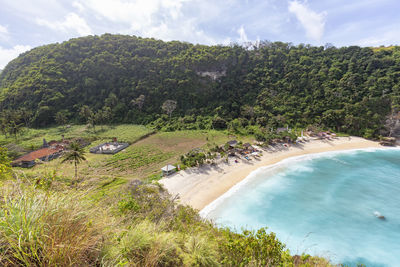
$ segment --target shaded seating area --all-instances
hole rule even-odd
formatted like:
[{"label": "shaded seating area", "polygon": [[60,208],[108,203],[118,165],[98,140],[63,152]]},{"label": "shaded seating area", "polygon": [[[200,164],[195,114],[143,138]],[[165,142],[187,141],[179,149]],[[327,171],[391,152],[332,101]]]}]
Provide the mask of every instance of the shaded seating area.
[{"label": "shaded seating area", "polygon": [[162,174],[163,176],[167,176],[175,172],[176,171],[176,167],[172,165],[168,165],[170,164],[167,165],[162,168],[161,167]]},{"label": "shaded seating area", "polygon": [[232,157],[242,157],[247,160],[251,160],[250,156],[256,157],[260,157],[259,156],[260,151],[249,143],[246,143],[242,144],[242,143],[235,140],[234,140],[227,142],[223,148],[221,147],[222,150],[224,148],[225,153]]}]

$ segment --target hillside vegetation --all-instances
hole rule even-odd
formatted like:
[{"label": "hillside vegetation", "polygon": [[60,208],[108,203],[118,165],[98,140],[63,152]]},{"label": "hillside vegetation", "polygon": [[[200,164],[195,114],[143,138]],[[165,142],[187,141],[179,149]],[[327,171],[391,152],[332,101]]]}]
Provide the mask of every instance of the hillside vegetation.
[{"label": "hillside vegetation", "polygon": [[277,238],[274,233],[268,233],[265,228],[254,231],[234,231],[217,227],[208,221],[201,219],[196,211],[189,207],[178,204],[160,185],[136,180],[125,181],[116,178],[112,180],[102,179],[96,183],[87,183],[90,178],[81,176],[81,180],[73,184],[68,177],[57,175],[56,171],[51,171],[43,175],[29,175],[17,169],[11,171],[6,149],[0,147],[0,210],[0,266],[7,266],[331,266],[325,259],[303,255],[293,256]]},{"label": "hillside vegetation", "polygon": [[69,139],[79,138],[84,139],[88,142],[92,142],[92,145],[111,141],[115,137],[122,142],[133,143],[150,134],[154,131],[144,126],[138,125],[126,125],[103,126],[99,126],[96,131],[86,125],[74,125],[67,127],[48,127],[39,129],[31,128],[21,128],[18,134],[15,138],[3,135],[0,136],[0,145],[4,145],[8,148],[9,152],[14,152],[10,155],[14,158],[24,153],[40,148],[43,144],[44,139],[48,142],[52,140],[60,141],[63,137]]},{"label": "hillside vegetation", "polygon": [[[56,127],[48,127],[40,129],[23,128],[17,138],[0,136],[0,145],[8,148],[8,156],[13,159],[42,146],[44,138],[48,142],[52,140],[61,140],[63,135],[65,139],[83,139],[90,144],[84,148],[87,160],[81,163],[79,167],[79,173],[85,177],[82,182],[87,186],[108,184],[119,185],[133,179],[145,180],[149,179],[156,180],[160,179],[160,168],[168,164],[181,164],[180,160],[181,156],[198,147],[207,151],[232,139],[236,139],[243,142],[249,142],[255,139],[251,136],[233,136],[224,131],[206,130],[189,130],[170,132],[155,132],[150,128],[140,125],[122,124],[124,125],[98,125],[95,131],[86,125],[73,125],[68,128],[62,126]],[[15,171],[21,172],[32,178],[54,175],[65,181],[71,181],[74,165],[62,163],[62,158],[39,164],[32,169],[14,168]],[[105,142],[110,142],[114,137],[121,142],[126,142],[132,145],[117,154],[113,155],[95,154],[89,153],[90,148]]]},{"label": "hillside vegetation", "polygon": [[[400,48],[380,49],[353,47],[339,48],[264,42],[257,46],[207,46],[178,42],[166,42],[129,36],[106,34],[73,39],[69,41],[35,48],[10,62],[0,74],[0,207],[0,266],[331,266],[327,260],[308,256],[291,254],[275,236],[264,229],[254,231],[223,229],[199,217],[197,211],[182,205],[159,185],[160,168],[167,164],[179,164],[183,168],[200,165],[208,152],[212,163],[212,151],[232,139],[242,142],[269,141],[278,138],[277,127],[292,127],[293,140],[305,126],[317,130],[325,129],[372,138],[393,133],[399,119],[400,95]],[[31,169],[11,168],[9,160],[41,146],[43,141],[83,138],[92,145],[83,148],[86,160],[81,163],[75,178],[73,164],[64,163],[62,158],[38,164]],[[88,153],[91,147],[115,138],[131,145],[116,155],[101,155]]]},{"label": "hillside vegetation", "polygon": [[[158,129],[172,130],[179,129],[199,129],[259,126],[264,130],[288,125],[292,127],[303,127],[314,124],[342,132],[369,137],[388,134],[389,130],[383,127],[387,116],[398,112],[400,101],[400,48],[380,49],[353,47],[315,47],[307,45],[293,45],[280,42],[265,42],[247,49],[240,45],[224,46],[208,46],[177,42],[166,42],[129,36],[105,34],[101,36],[92,36],[73,39],[65,42],[35,48],[9,63],[0,75],[0,109],[5,120],[36,126],[45,126],[55,123],[58,112],[68,121],[84,122],[92,115],[91,122],[102,123],[116,122],[146,124],[150,123]],[[176,108],[161,109],[166,100],[176,101]],[[8,110],[20,110],[18,120],[7,114]]]}]

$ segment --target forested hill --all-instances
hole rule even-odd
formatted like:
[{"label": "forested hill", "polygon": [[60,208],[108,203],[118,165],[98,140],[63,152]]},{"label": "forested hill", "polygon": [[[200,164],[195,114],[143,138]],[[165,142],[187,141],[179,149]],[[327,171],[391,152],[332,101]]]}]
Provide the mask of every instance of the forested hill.
[{"label": "forested hill", "polygon": [[400,47],[375,49],[352,46],[342,48],[301,45],[296,46],[280,42],[262,42],[259,46],[248,49],[238,45],[228,46],[207,46],[178,42],[166,42],[129,36],[105,34],[101,36],[92,36],[73,39],[62,43],[38,47],[23,54],[8,64],[0,75],[0,109],[4,115],[9,110],[21,110],[35,126],[53,125],[57,113],[66,114],[69,120],[81,120],[83,106],[87,106],[94,112],[107,110],[113,122],[145,123],[166,120],[162,106],[167,99],[177,101],[176,109],[172,111],[172,121],[188,122],[200,128],[207,127],[224,128],[233,123],[245,127],[249,125],[259,125],[267,128],[285,126],[305,126],[313,124],[353,134],[370,136],[384,134],[383,125],[388,115],[398,111],[400,103]]}]

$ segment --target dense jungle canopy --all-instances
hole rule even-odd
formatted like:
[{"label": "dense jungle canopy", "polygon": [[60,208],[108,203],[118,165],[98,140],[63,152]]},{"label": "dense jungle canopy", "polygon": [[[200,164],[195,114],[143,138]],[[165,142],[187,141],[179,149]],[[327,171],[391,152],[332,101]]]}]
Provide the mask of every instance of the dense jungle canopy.
[{"label": "dense jungle canopy", "polygon": [[[398,112],[400,104],[400,47],[363,48],[355,46],[338,48],[329,45],[317,47],[307,45],[265,41],[254,45],[207,46],[175,41],[168,42],[131,36],[105,34],[72,39],[65,42],[38,47],[22,54],[7,65],[0,75],[0,109],[3,115],[18,109],[34,127],[55,124],[57,114],[63,113],[68,121],[83,121],[82,108],[88,108],[94,113],[107,109],[110,121],[117,123],[143,123],[169,121],[169,114],[173,120],[194,125],[198,128],[224,128],[236,123],[243,127],[255,125],[268,129],[281,126],[301,127],[316,125],[356,135],[373,136],[388,134],[384,127],[388,115]],[[166,100],[176,101],[176,108],[168,111],[163,106]]]}]

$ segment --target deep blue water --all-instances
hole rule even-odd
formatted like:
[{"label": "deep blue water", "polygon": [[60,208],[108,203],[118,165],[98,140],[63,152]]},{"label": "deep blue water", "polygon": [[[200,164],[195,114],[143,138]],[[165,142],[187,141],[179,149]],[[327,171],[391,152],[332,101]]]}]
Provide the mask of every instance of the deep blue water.
[{"label": "deep blue water", "polygon": [[[242,228],[253,229],[267,226],[269,230],[275,232],[280,240],[286,244],[292,254],[305,253],[327,257],[334,263],[344,263],[352,266],[361,263],[371,266],[400,266],[400,149],[375,149],[316,154],[288,159],[271,167],[262,168],[254,172],[241,183],[202,211],[202,215],[213,219],[218,223],[238,230]],[[379,219],[373,214],[377,212],[385,216],[386,220]]]}]

